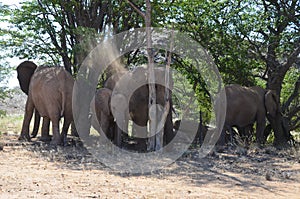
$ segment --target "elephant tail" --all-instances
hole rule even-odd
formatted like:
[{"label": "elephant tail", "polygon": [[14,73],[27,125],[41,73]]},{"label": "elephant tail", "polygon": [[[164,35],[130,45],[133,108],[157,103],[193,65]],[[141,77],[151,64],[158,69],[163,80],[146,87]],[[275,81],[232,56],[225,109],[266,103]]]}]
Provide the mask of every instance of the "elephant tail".
[{"label": "elephant tail", "polygon": [[62,68],[58,68],[59,72],[58,73],[57,80],[60,84],[60,86],[59,90],[61,94],[61,116],[64,116],[65,113],[72,113],[72,95],[74,83],[74,80],[70,73],[66,71],[66,70]]}]

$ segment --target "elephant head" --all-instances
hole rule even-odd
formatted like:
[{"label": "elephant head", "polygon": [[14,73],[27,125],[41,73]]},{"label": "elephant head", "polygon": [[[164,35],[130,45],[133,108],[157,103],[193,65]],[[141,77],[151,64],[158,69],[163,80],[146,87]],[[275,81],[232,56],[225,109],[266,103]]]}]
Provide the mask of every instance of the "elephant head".
[{"label": "elephant head", "polygon": [[100,134],[102,132],[106,135],[108,139],[112,140],[117,146],[121,146],[121,137],[122,131],[127,132],[127,124],[128,126],[126,114],[128,114],[128,108],[126,108],[128,105],[127,98],[121,94],[114,94],[110,89],[106,88],[101,88],[96,91],[95,96],[91,103],[91,108],[93,113],[96,113],[97,122],[93,122],[92,124]]},{"label": "elephant head", "polygon": [[38,66],[34,63],[30,61],[24,61],[17,67],[17,71],[19,83],[22,91],[28,95],[30,80],[33,74],[37,67]]},{"label": "elephant head", "polygon": [[275,92],[276,91],[270,90],[268,90],[265,95],[264,98],[265,96],[265,105],[267,113],[267,115],[272,116],[270,117],[275,117],[276,114],[279,110],[279,105],[278,98]]}]

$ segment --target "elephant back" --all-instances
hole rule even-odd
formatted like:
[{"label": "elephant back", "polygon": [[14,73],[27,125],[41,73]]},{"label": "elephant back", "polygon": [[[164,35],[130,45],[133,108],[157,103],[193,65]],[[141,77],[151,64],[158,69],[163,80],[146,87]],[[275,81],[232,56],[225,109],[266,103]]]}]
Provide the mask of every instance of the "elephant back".
[{"label": "elephant back", "polygon": [[17,70],[17,76],[21,89],[24,93],[28,95],[29,90],[29,86],[31,78],[35,71],[37,67],[38,66],[34,63],[30,61],[25,61],[18,65]]}]

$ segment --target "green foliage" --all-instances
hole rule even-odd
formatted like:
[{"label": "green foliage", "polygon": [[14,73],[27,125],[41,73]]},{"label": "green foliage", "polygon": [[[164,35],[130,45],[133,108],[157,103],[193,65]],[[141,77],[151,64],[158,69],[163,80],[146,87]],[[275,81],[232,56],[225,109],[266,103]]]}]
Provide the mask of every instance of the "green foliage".
[{"label": "green foliage", "polygon": [[[0,29],[0,46],[2,50],[2,51],[0,54],[0,103],[8,96],[9,92],[9,90],[7,86],[7,80],[9,76],[10,71],[12,70],[9,66],[7,62],[5,61],[6,53],[5,51],[6,47],[6,43],[4,40],[6,31],[1,28]],[[6,17],[9,12],[8,7],[1,4],[0,5],[0,23],[4,23],[4,21]],[[3,110],[0,110],[0,117],[6,114],[5,113]]]},{"label": "green foliage", "polygon": [[[271,88],[282,94],[282,105],[290,97],[295,86],[295,81],[298,77],[292,75],[294,70],[291,68],[299,58],[299,47],[300,31],[299,26],[300,22],[299,13],[300,4],[295,1],[281,2],[283,1],[255,1],[251,0],[243,1],[231,1],[227,0],[223,1],[175,1],[170,2],[165,11],[167,12],[165,21],[172,27],[186,32],[211,53],[221,73],[225,83],[236,83],[249,86],[256,84],[266,88]],[[299,97],[295,97],[290,105],[294,107],[294,113],[291,109],[287,110],[288,119],[294,121],[299,120]],[[288,122],[292,126],[297,126],[297,122]],[[283,82],[283,77],[288,83]]]},{"label": "green foliage", "polygon": [[[295,64],[299,58],[300,21],[299,12],[299,1],[262,1],[246,0],[193,1],[181,0],[166,1],[152,0],[152,25],[156,27],[168,27],[184,32],[205,48],[212,56],[226,84],[236,83],[248,86],[256,85],[277,90],[281,95],[281,105],[290,99],[291,101],[283,114],[292,122],[288,123],[294,127],[299,124],[300,111],[295,111],[299,105],[299,95],[291,99],[299,74],[299,69],[294,68]],[[126,1],[114,0],[69,1],[61,0],[44,0],[22,2],[21,8],[10,8],[6,6],[0,6],[1,21],[8,21],[11,25],[8,29],[0,28],[0,47],[10,50],[8,54],[2,56],[17,57],[31,59],[38,59],[46,63],[63,64],[66,68],[72,67],[75,75],[82,61],[90,50],[102,40],[114,34],[127,30],[144,26],[144,20]],[[180,59],[173,55],[172,68],[181,73],[188,80],[180,87],[187,92],[194,91],[199,104],[196,112],[201,111],[205,112],[205,120],[211,117],[211,104],[210,99],[211,95],[204,80],[206,74],[199,71],[191,60]],[[129,67],[147,62],[145,53],[141,52],[136,54],[130,53],[125,56],[126,60],[130,60]],[[139,7],[141,11],[145,11],[145,2],[141,0],[135,0],[135,5]],[[10,70],[0,67],[0,81]],[[180,97],[187,104],[189,99]],[[3,94],[0,90],[0,98]]]},{"label": "green foliage", "polygon": [[[281,100],[283,102],[287,101],[289,97],[294,90],[295,83],[297,82],[299,77],[300,69],[295,68],[297,67],[292,67],[287,73],[285,77],[282,85]],[[298,106],[300,105],[300,96],[298,96],[298,98],[293,102],[297,104],[295,105]]]},{"label": "green foliage", "polygon": [[12,8],[10,13],[11,17],[8,22],[12,24],[14,28],[9,30],[7,36],[9,36],[6,41],[12,52],[11,56],[16,56],[22,59],[30,59],[34,60],[38,59],[45,63],[51,63],[55,65],[60,65],[59,54],[59,49],[55,46],[54,42],[51,38],[51,36],[46,32],[50,31],[57,36],[61,30],[60,25],[57,21],[53,16],[52,20],[46,17],[44,18],[46,10],[45,10],[39,6],[38,1],[27,1],[22,3],[20,8]]},{"label": "green foliage", "polygon": [[0,118],[1,118],[5,117],[7,113],[5,112],[7,111],[1,110],[0,111]]},{"label": "green foliage", "polygon": [[274,133],[273,132],[267,137],[266,144],[270,144],[274,142]]},{"label": "green foliage", "polygon": [[[170,9],[170,21],[176,28],[186,32],[191,35],[191,37],[197,41],[212,54],[214,60],[222,74],[223,79],[225,83],[237,83],[245,85],[254,85],[254,79],[252,73],[253,70],[257,64],[254,60],[245,59],[248,52],[248,43],[243,40],[232,28],[234,17],[237,11],[237,7],[235,4],[228,1],[219,1],[215,2],[207,1],[196,1],[192,2],[186,1],[176,1]],[[171,22],[176,20],[176,25]]]},{"label": "green foliage", "polygon": [[2,56],[0,56],[0,103],[9,95],[10,91],[7,85],[8,78],[10,77],[10,73],[12,70],[11,66],[9,66],[7,62],[3,61]]}]

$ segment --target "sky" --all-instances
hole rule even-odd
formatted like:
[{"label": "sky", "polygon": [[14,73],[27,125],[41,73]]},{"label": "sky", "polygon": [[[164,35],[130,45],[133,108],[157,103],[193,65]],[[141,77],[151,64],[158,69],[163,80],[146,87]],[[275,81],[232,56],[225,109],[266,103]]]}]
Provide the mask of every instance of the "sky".
[{"label": "sky", "polygon": [[18,6],[19,2],[23,2],[25,0],[3,0],[0,2],[4,5],[14,5]]}]

